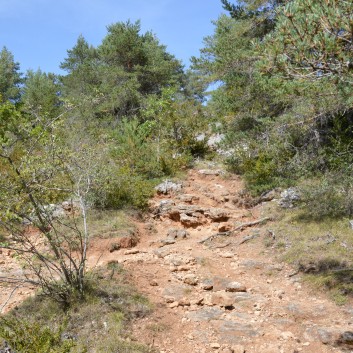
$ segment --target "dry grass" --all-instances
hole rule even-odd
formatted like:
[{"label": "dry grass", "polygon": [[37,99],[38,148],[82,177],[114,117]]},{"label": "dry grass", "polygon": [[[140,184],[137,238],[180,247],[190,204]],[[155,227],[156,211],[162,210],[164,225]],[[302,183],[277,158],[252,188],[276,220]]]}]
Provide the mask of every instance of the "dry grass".
[{"label": "dry grass", "polygon": [[326,291],[328,290],[332,297],[339,305],[346,301],[347,297],[353,295],[353,260],[352,256],[353,246],[353,231],[350,226],[349,219],[345,218],[335,219],[324,219],[320,221],[307,220],[303,219],[303,210],[281,210],[272,203],[267,206],[266,213],[274,216],[275,222],[270,226],[275,235],[275,239],[269,238],[265,238],[265,245],[276,250],[281,260],[287,261],[306,274],[305,279],[310,282]]},{"label": "dry grass", "polygon": [[[91,209],[88,213],[87,221],[89,234],[91,238],[109,238],[127,236],[135,233],[136,229],[135,225],[131,220],[131,216],[129,216],[125,210],[104,210]],[[70,217],[58,219],[56,227],[59,233],[65,234],[66,237],[70,239],[70,235],[74,242],[77,235],[72,229],[76,228],[83,233],[83,222],[81,216],[70,216]]]},{"label": "dry grass", "polygon": [[64,333],[70,337],[75,337],[75,347],[70,352],[77,353],[81,352],[92,353],[100,352],[113,353],[152,353],[152,349],[135,341],[131,334],[131,322],[144,317],[151,313],[152,307],[148,300],[137,292],[131,285],[131,279],[126,271],[115,271],[111,268],[104,268],[90,275],[90,279],[85,300],[74,302],[68,310],[64,311],[58,304],[47,298],[38,295],[27,300],[20,306],[9,314],[21,321],[32,322],[57,330],[61,326],[65,326]]},{"label": "dry grass", "polygon": [[93,210],[89,211],[88,224],[91,236],[91,237],[108,238],[129,235],[133,233],[136,229],[133,223],[130,218],[124,210]]}]

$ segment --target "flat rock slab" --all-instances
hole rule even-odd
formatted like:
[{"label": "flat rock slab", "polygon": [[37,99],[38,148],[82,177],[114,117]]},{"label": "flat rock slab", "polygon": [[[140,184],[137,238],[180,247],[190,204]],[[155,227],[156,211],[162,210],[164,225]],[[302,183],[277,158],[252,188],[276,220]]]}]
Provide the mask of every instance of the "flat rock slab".
[{"label": "flat rock slab", "polygon": [[176,266],[188,265],[192,265],[196,263],[196,261],[194,257],[189,256],[185,255],[173,254],[169,254],[163,257],[168,264]]},{"label": "flat rock slab", "polygon": [[261,262],[254,260],[247,260],[240,262],[239,266],[244,267],[250,269],[263,269],[265,266],[266,265],[262,262]]},{"label": "flat rock slab", "polygon": [[219,169],[214,170],[212,169],[202,169],[197,172],[202,175],[217,176],[223,173],[223,171]]},{"label": "flat rock slab", "polygon": [[172,285],[167,287],[163,290],[162,294],[164,297],[168,297],[172,298],[176,301],[178,301],[184,298],[185,297],[185,293],[189,290],[190,287],[186,285],[182,284],[178,285]]},{"label": "flat rock slab", "polygon": [[246,312],[242,312],[241,310],[237,310],[237,307],[235,307],[234,310],[229,311],[226,316],[228,321],[241,322],[246,323],[250,322],[251,319],[253,319],[253,314],[250,314]]},{"label": "flat rock slab", "polygon": [[218,276],[214,276],[216,277],[206,279],[203,281],[208,281],[212,282],[214,291],[216,291],[225,290],[231,282],[231,280]]},{"label": "flat rock slab", "polygon": [[227,285],[225,289],[228,292],[246,292],[246,288],[243,284],[233,281],[235,282],[231,282],[228,284]]},{"label": "flat rock slab", "polygon": [[190,194],[182,194],[184,195],[180,195],[178,198],[181,202],[186,203],[192,204],[194,202],[198,201],[200,198],[198,196]]},{"label": "flat rock slab", "polygon": [[323,343],[324,344],[329,344],[333,345],[339,338],[339,333],[331,328],[323,327],[310,327],[305,330],[304,337],[309,341],[318,341]]},{"label": "flat rock slab", "polygon": [[179,239],[185,239],[190,236],[190,233],[184,229],[172,228],[168,230],[167,235],[168,238]]},{"label": "flat rock slab", "polygon": [[218,308],[214,307],[209,307],[211,308],[204,307],[199,310],[186,313],[186,317],[188,318],[192,321],[199,322],[204,321],[219,320],[223,317],[224,311]]},{"label": "flat rock slab", "polygon": [[205,216],[215,222],[219,221],[226,222],[230,218],[230,214],[229,211],[221,208],[211,208],[205,211]]},{"label": "flat rock slab", "polygon": [[254,338],[260,335],[259,331],[256,328],[249,324],[245,324],[231,321],[223,321],[221,322],[217,322],[217,328],[220,337],[223,344],[241,344],[245,342],[250,341]]}]

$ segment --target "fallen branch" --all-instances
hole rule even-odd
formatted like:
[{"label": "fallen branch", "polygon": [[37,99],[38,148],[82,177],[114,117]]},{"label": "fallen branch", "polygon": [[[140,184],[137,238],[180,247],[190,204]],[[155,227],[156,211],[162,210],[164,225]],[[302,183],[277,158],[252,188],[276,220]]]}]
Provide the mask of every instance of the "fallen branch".
[{"label": "fallen branch", "polygon": [[211,240],[216,237],[219,236],[228,236],[232,234],[234,232],[232,231],[229,231],[225,232],[220,232],[212,235],[198,242],[201,244],[205,243],[206,241]]},{"label": "fallen branch", "polygon": [[39,285],[39,282],[33,280],[27,279],[20,279],[9,277],[0,276],[0,283],[8,283],[13,284],[20,283],[24,284],[26,283],[31,284],[37,286]]},{"label": "fallen branch", "polygon": [[15,292],[20,286],[21,285],[17,285],[11,292],[9,296],[5,302],[2,306],[0,312],[1,314],[11,299]]},{"label": "fallen branch", "polygon": [[259,220],[245,223],[240,225],[233,230],[235,231],[241,230],[239,231],[241,231],[248,227],[250,227],[259,224],[265,223],[271,219],[270,217],[266,217]]},{"label": "fallen branch", "polygon": [[232,244],[232,242],[227,242],[226,244],[220,245],[216,246],[218,245],[210,247],[212,249],[224,248]]},{"label": "fallen branch", "polygon": [[240,245],[255,238],[257,236],[253,234],[254,235],[249,235],[244,237],[239,243],[238,245]]}]

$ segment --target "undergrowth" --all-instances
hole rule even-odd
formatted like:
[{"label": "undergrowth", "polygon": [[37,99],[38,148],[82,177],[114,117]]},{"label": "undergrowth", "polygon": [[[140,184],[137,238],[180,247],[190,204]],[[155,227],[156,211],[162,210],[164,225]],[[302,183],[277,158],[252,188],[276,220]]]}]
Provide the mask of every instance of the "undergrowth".
[{"label": "undergrowth", "polygon": [[279,255],[279,258],[293,265],[304,274],[305,280],[309,282],[328,293],[338,305],[346,302],[349,297],[353,297],[353,262],[351,254],[353,249],[352,229],[348,218],[339,218],[329,217],[318,219],[307,217],[306,211],[299,208],[292,210],[280,210],[272,205],[268,205],[265,212],[270,213],[276,220],[271,228],[276,239],[266,239],[265,245],[273,247]]},{"label": "undergrowth", "polygon": [[31,353],[35,352],[48,353],[89,353],[93,352],[122,353],[149,353],[154,352],[150,348],[135,341],[131,334],[130,326],[133,320],[137,320],[148,315],[153,308],[147,299],[138,293],[131,285],[131,281],[127,272],[123,270],[119,264],[113,263],[107,267],[90,274],[90,284],[83,301],[73,302],[69,308],[63,309],[60,305],[49,298],[38,295],[28,299],[1,319],[0,336],[0,347],[7,342],[12,349],[19,353]]}]

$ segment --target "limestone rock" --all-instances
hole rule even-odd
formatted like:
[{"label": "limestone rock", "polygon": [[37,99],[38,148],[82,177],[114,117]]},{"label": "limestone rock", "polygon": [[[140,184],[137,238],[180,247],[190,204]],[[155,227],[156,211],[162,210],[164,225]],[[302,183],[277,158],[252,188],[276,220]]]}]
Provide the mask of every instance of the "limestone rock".
[{"label": "limestone rock", "polygon": [[226,289],[224,289],[228,292],[246,292],[246,287],[242,284],[238,282],[231,282],[226,285]]},{"label": "limestone rock", "polygon": [[220,257],[225,258],[233,258],[234,256],[234,254],[230,252],[221,252],[219,255]]},{"label": "limestone rock", "polygon": [[182,184],[173,182],[168,180],[165,180],[164,182],[156,186],[155,189],[159,194],[168,194],[172,192],[177,192],[181,190],[182,188]]},{"label": "limestone rock", "polygon": [[175,271],[182,272],[190,271],[191,269],[191,267],[187,265],[180,265],[182,266],[177,266],[175,270]]},{"label": "limestone rock", "polygon": [[340,335],[337,342],[340,345],[345,345],[351,347],[353,347],[353,332],[351,331],[346,331],[341,334]]},{"label": "limestone rock", "polygon": [[280,200],[278,202],[279,206],[283,208],[293,208],[296,202],[300,200],[300,195],[297,189],[292,187],[283,191],[280,196],[281,196]]},{"label": "limestone rock", "polygon": [[211,297],[211,301],[213,305],[215,305],[223,307],[232,307],[234,303],[234,300],[232,296],[227,293],[223,291],[219,291],[219,292],[212,293]]},{"label": "limestone rock", "polygon": [[215,133],[208,137],[207,144],[210,148],[216,149],[221,142],[225,139],[225,134],[217,133]]},{"label": "limestone rock", "polygon": [[164,257],[165,261],[171,265],[176,266],[191,265],[195,264],[196,261],[194,257],[189,256],[185,255],[171,254],[169,254]]},{"label": "limestone rock", "polygon": [[210,347],[214,349],[218,349],[222,346],[218,343],[214,342],[210,344]]},{"label": "limestone rock", "polygon": [[232,352],[235,353],[244,353],[246,352],[244,346],[240,345],[235,345],[231,347]]},{"label": "limestone rock", "polygon": [[181,298],[183,299],[179,300],[179,306],[190,306],[190,300],[189,300],[186,298]]},{"label": "limestone rock", "polygon": [[292,332],[288,331],[285,331],[281,333],[280,336],[281,339],[284,340],[294,339],[295,338]]},{"label": "limestone rock", "polygon": [[202,175],[213,176],[217,176],[221,174],[222,174],[222,170],[218,169],[217,170],[207,169],[202,169],[197,172]]},{"label": "limestone rock", "polygon": [[221,208],[211,208],[205,212],[205,216],[215,222],[223,222],[228,221],[228,220],[230,217],[229,211],[226,210]]},{"label": "limestone rock", "polygon": [[173,228],[168,231],[167,236],[168,238],[179,239],[184,239],[189,237],[190,235],[190,233],[184,229]]},{"label": "limestone rock", "polygon": [[79,200],[71,200],[67,201],[63,201],[61,205],[62,209],[63,209],[67,212],[71,212],[79,210],[81,206]]},{"label": "limestone rock", "polygon": [[180,222],[186,227],[192,227],[194,228],[200,225],[201,224],[203,224],[203,222],[201,219],[201,215],[197,214],[196,216],[190,216],[186,214],[182,213],[181,215],[180,213]]},{"label": "limestone rock", "polygon": [[202,305],[204,300],[204,298],[197,298],[199,299],[194,299],[190,300],[190,305]]},{"label": "limestone rock", "polygon": [[207,280],[203,280],[201,284],[201,288],[208,291],[213,289],[214,284],[212,280],[206,279]]},{"label": "limestone rock", "polygon": [[160,246],[171,245],[176,243],[176,240],[173,238],[169,238],[168,236],[168,238],[161,240],[160,245]]},{"label": "limestone rock", "polygon": [[139,250],[135,249],[131,249],[133,250],[129,250],[125,251],[125,253],[123,254],[127,255],[131,255],[138,254],[139,252]]},{"label": "limestone rock", "polygon": [[227,347],[224,348],[219,352],[224,353],[233,353],[233,350],[231,348]]},{"label": "limestone rock", "polygon": [[187,284],[195,286],[196,285],[200,282],[199,281],[196,275],[192,274],[190,274],[186,275],[183,279],[183,282]]},{"label": "limestone rock", "polygon": [[199,197],[195,195],[189,194],[184,194],[179,196],[179,200],[182,202],[191,204],[199,200]]},{"label": "limestone rock", "polygon": [[174,302],[175,300],[176,299],[172,296],[166,296],[168,295],[164,296],[164,298],[167,304],[168,302],[169,304]]}]

